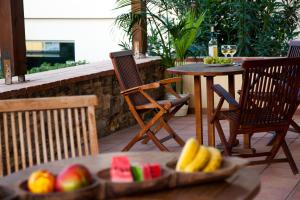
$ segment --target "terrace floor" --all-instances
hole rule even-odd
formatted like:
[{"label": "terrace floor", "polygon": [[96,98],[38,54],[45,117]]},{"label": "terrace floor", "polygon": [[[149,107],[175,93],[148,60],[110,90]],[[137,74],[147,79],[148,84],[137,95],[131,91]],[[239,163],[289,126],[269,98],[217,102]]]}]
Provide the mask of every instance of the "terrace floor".
[{"label": "terrace floor", "polygon": [[[264,165],[254,166],[249,166],[260,174],[261,182],[261,190],[259,194],[256,198],[256,200],[265,200],[300,199],[300,175],[293,175],[289,167],[288,163],[276,163],[269,166]],[[121,130],[100,140],[100,145],[101,153],[108,152],[113,152],[120,151],[137,132],[139,129],[138,125],[129,128]],[[173,118],[170,122],[171,125],[178,134],[185,140],[195,135],[194,115],[189,115],[185,117],[179,117]],[[298,167],[300,168],[300,134],[289,132],[286,139],[291,150]],[[252,142],[257,151],[266,149],[266,144],[270,139],[272,135],[268,133],[263,133],[254,135]],[[137,143],[131,151],[158,151],[152,142],[146,145]],[[164,143],[171,151],[180,151],[181,149],[174,141],[170,140]],[[204,117],[204,132],[207,133],[206,117]],[[228,123],[224,122],[224,131],[228,133]],[[165,136],[164,130],[158,133],[158,137],[162,137]],[[297,115],[295,120],[300,123],[300,115]],[[204,134],[204,141],[207,145],[207,135]],[[283,156],[282,150],[277,157]]]}]

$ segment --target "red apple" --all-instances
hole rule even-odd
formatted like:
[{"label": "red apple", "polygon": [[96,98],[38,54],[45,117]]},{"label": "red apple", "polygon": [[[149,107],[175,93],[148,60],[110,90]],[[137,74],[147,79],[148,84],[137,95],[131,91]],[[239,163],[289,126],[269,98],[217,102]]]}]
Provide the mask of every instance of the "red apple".
[{"label": "red apple", "polygon": [[82,188],[91,184],[92,182],[92,176],[88,169],[84,166],[79,164],[75,164],[66,168],[62,171],[61,171],[57,177],[56,182],[56,187],[57,191],[62,192],[74,191]]}]

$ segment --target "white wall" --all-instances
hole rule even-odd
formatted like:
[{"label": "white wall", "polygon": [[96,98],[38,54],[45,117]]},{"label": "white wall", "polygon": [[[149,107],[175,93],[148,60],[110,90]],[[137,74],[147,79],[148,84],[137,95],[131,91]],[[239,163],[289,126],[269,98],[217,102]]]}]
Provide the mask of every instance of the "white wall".
[{"label": "white wall", "polygon": [[76,60],[86,60],[90,62],[105,60],[109,59],[108,54],[112,51],[120,50],[121,48],[117,45],[123,38],[124,34],[114,26],[114,19],[120,11],[113,10],[115,6],[115,0],[24,0],[25,26],[26,36],[26,40],[52,40],[75,41],[75,56]]}]

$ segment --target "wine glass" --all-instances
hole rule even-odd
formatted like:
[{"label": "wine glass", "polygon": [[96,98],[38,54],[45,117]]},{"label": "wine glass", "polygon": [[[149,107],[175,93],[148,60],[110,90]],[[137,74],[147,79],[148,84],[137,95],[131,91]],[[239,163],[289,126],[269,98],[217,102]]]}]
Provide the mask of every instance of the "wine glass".
[{"label": "wine glass", "polygon": [[227,56],[229,53],[229,49],[228,45],[222,45],[221,47],[221,51],[225,58],[226,56],[227,58]]},{"label": "wine glass", "polygon": [[237,45],[228,45],[228,55],[229,53],[232,58],[236,53],[237,51]]}]

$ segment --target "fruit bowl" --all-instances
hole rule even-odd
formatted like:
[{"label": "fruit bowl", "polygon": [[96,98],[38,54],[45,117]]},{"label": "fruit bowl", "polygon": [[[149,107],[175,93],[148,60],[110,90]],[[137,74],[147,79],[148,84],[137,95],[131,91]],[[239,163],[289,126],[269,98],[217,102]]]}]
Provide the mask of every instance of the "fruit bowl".
[{"label": "fruit bowl", "polygon": [[170,186],[173,187],[192,185],[210,182],[224,180],[232,175],[238,170],[246,165],[249,162],[244,159],[233,157],[224,157],[222,161],[221,167],[217,170],[211,173],[205,173],[200,171],[198,172],[181,172],[175,171],[177,160],[172,161],[168,163],[167,162],[167,167],[171,170],[172,170],[175,175],[172,178]]},{"label": "fruit bowl", "polygon": [[3,200],[16,200],[17,198],[17,196],[14,190],[8,188],[4,186],[0,185],[0,199]]},{"label": "fruit bowl", "polygon": [[153,191],[161,190],[169,187],[169,183],[171,179],[171,173],[169,170],[162,168],[162,176],[158,178],[153,179],[140,182],[112,182],[110,179],[110,168],[99,171],[97,174],[100,184],[104,184],[105,186],[105,197],[108,198],[112,198],[142,193]]},{"label": "fruit bowl", "polygon": [[19,184],[20,198],[22,200],[45,200],[43,199],[50,200],[57,200],[61,199],[68,200],[74,200],[89,199],[93,200],[94,199],[99,199],[100,193],[99,195],[100,187],[101,187],[98,180],[94,177],[93,180],[92,184],[90,184],[90,185],[75,191],[71,192],[54,192],[46,194],[36,194],[29,192],[27,185],[27,180],[24,181]]}]

